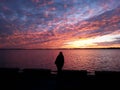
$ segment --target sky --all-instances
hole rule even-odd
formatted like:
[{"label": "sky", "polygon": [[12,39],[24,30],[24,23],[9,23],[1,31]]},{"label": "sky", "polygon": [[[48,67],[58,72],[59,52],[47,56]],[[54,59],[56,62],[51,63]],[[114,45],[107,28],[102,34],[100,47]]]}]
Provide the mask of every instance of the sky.
[{"label": "sky", "polygon": [[0,48],[23,48],[27,49],[42,48],[99,48],[116,47],[120,47],[120,0],[0,0]]}]

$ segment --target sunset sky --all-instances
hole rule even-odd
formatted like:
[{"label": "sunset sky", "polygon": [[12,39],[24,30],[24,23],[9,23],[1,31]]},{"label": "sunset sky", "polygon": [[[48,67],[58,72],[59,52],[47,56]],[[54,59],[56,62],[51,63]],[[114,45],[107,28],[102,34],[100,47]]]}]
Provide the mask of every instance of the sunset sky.
[{"label": "sunset sky", "polygon": [[30,49],[37,48],[93,48],[120,47],[120,0],[0,0],[0,48],[26,48]]}]

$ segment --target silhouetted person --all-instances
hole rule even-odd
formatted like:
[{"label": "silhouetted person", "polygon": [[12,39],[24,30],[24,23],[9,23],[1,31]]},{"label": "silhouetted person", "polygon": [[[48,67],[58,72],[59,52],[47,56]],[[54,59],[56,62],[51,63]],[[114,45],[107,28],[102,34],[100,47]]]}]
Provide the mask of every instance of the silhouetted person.
[{"label": "silhouetted person", "polygon": [[59,53],[55,61],[55,63],[57,67],[57,73],[60,74],[62,70],[62,68],[64,64],[64,57],[62,52],[59,52]]}]

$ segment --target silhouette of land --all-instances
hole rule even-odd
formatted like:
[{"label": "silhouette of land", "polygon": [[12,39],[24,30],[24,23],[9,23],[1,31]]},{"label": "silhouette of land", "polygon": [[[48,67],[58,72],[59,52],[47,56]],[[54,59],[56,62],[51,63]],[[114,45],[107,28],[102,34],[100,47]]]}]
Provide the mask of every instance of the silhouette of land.
[{"label": "silhouette of land", "polygon": [[30,48],[32,49],[28,48],[29,49],[25,48],[0,48],[0,50],[78,50],[89,49],[93,49],[91,50],[96,49],[120,49],[120,47],[108,47],[106,48]]},{"label": "silhouette of land", "polygon": [[32,69],[28,68],[21,70],[18,68],[0,68],[0,82],[1,84],[0,89],[3,90],[7,90],[9,86],[9,89],[12,90],[81,90],[90,89],[95,90],[99,89],[101,90],[108,89],[119,90],[120,72],[112,71],[95,71],[95,75],[89,75],[87,71],[85,70],[63,70],[61,74],[61,75],[58,76],[55,72],[54,74],[50,69]]}]

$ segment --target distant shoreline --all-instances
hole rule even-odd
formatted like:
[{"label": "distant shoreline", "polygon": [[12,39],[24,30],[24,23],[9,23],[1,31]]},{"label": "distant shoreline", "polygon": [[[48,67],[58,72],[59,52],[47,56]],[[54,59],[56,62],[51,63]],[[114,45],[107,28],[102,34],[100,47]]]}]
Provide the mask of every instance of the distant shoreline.
[{"label": "distant shoreline", "polygon": [[120,49],[120,48],[53,48],[55,49],[51,48],[53,49],[49,48],[42,48],[30,49],[18,48],[4,48],[0,49],[1,50],[95,50],[108,49]]}]

